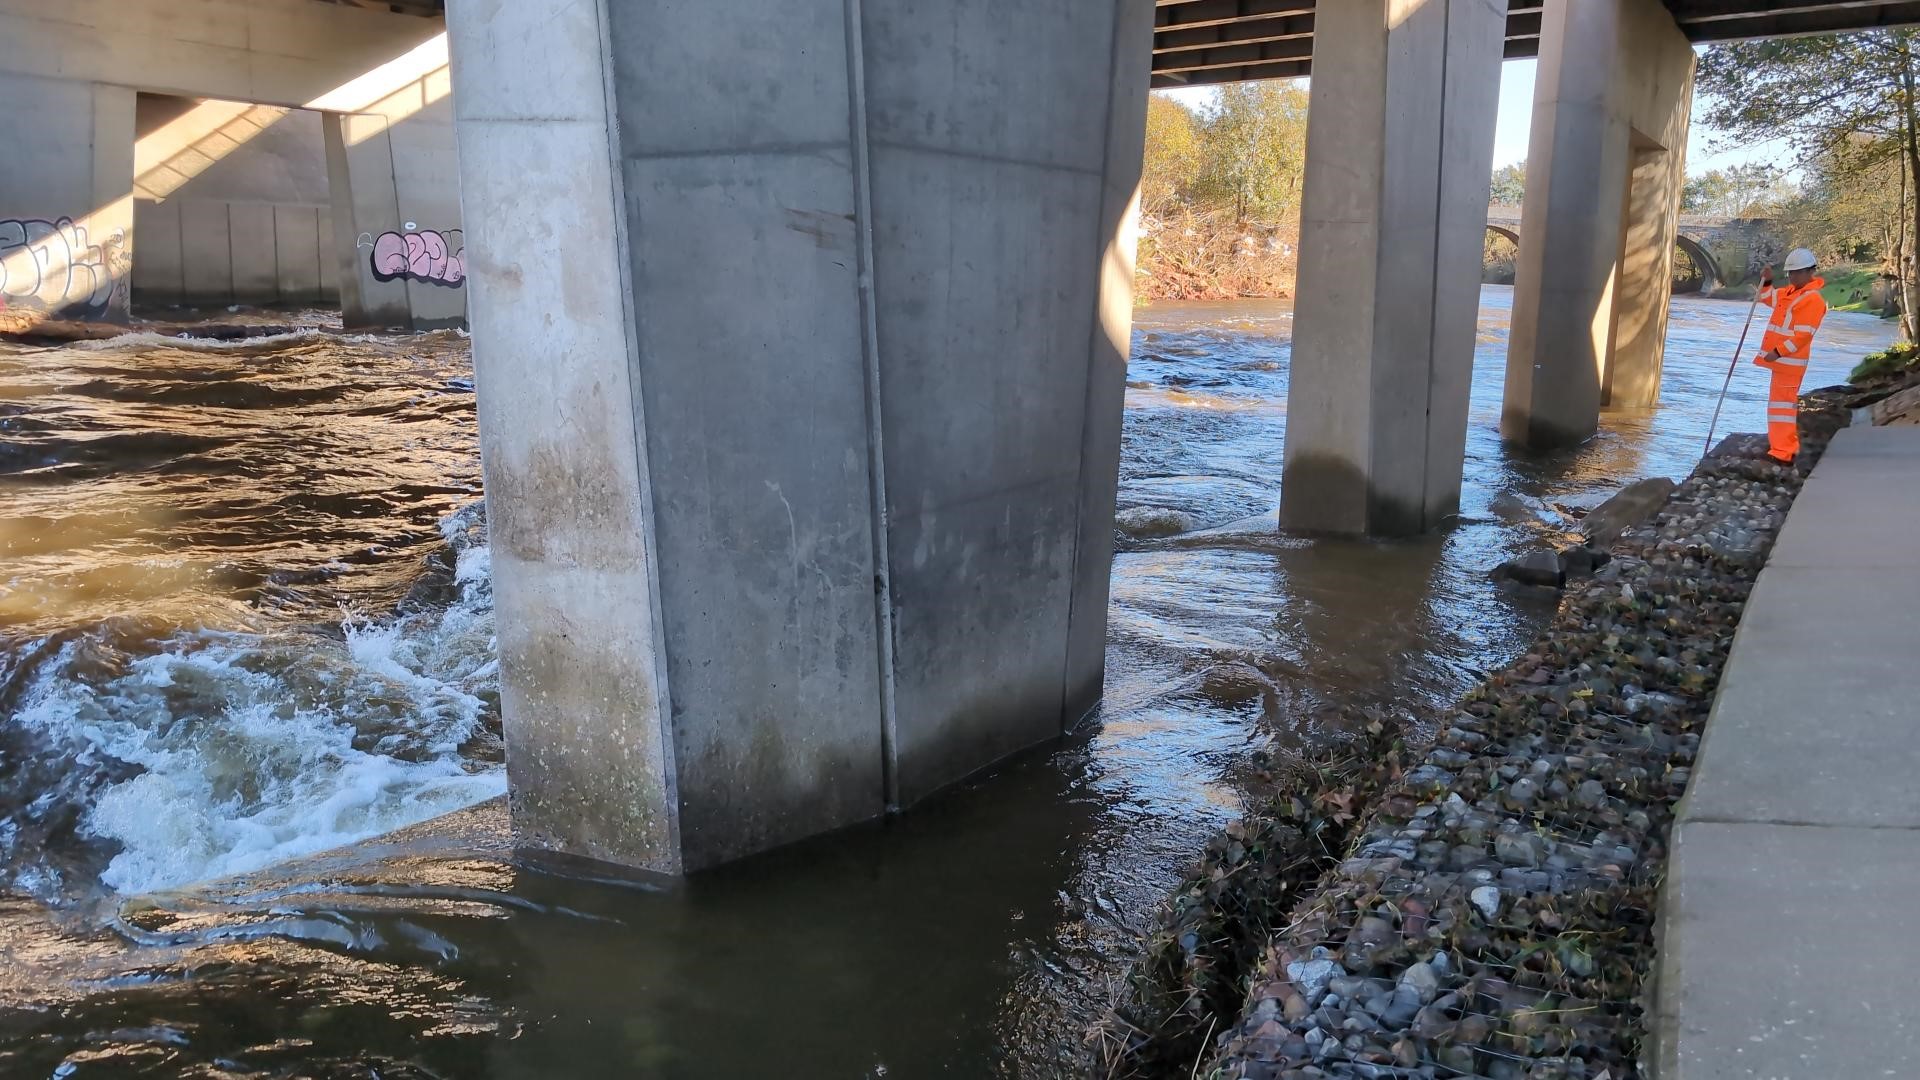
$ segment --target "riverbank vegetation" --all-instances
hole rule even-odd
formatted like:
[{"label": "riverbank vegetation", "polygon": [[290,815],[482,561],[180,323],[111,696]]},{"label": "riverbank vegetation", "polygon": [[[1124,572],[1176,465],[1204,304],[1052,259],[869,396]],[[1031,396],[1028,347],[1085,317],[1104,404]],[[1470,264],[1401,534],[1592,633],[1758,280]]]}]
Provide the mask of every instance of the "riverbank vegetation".
[{"label": "riverbank vegetation", "polygon": [[1876,288],[1883,277],[1878,264],[1842,264],[1823,268],[1820,276],[1827,282],[1820,291],[1830,310],[1869,313],[1879,313],[1882,306],[1875,303]]},{"label": "riverbank vegetation", "polygon": [[1288,82],[1268,81],[1225,86],[1205,105],[1192,109],[1170,94],[1154,93],[1149,102],[1141,197],[1141,233],[1137,265],[1136,295],[1142,299],[1215,299],[1292,296],[1302,179],[1304,173],[1307,95],[1305,88]]},{"label": "riverbank vegetation", "polygon": [[1781,140],[1790,146],[1804,177],[1795,193],[1780,200],[1775,218],[1782,234],[1814,250],[1824,263],[1867,262],[1896,286],[1904,337],[1913,341],[1920,326],[1920,269],[1914,256],[1920,244],[1920,70],[1920,30],[1905,28],[1714,45],[1701,56],[1695,82],[1705,104],[1699,116],[1733,143],[1756,144]]},{"label": "riverbank vegetation", "polygon": [[1910,342],[1901,342],[1882,350],[1866,355],[1849,375],[1849,383],[1867,385],[1900,380],[1911,375],[1920,375],[1920,346]]}]

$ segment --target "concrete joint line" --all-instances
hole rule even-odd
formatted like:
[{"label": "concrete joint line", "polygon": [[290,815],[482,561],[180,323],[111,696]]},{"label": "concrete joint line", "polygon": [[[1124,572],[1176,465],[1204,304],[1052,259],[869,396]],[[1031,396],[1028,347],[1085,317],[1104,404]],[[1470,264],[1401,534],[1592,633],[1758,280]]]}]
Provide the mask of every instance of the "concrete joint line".
[{"label": "concrete joint line", "polygon": [[[915,152],[993,163],[1011,165],[1039,170],[1061,172],[1104,178],[1107,171],[1102,167],[1088,167],[1062,163],[1040,161],[1008,155],[1000,155],[961,149],[928,145],[903,140],[873,139],[871,145],[887,149]],[[1111,91],[1108,108],[1111,113]],[[859,0],[849,0],[855,4]]]},{"label": "concrete joint line", "polygon": [[573,115],[536,115],[534,116],[457,116],[457,122],[468,123],[535,125],[564,124],[604,124],[603,118]]},{"label": "concrete joint line", "polygon": [[1744,819],[1713,816],[1677,820],[1674,824],[1676,829],[1692,825],[1721,825],[1849,831],[1876,831],[1909,832],[1920,831],[1920,824],[1833,823],[1801,821],[1782,819]]},{"label": "concrete joint line", "polygon": [[875,293],[870,161],[861,0],[843,0],[849,92],[849,122],[856,225],[857,285],[865,394],[867,446],[869,471],[871,538],[874,567],[874,595],[881,722],[883,796],[887,811],[896,811],[900,804],[893,624],[881,393]]},{"label": "concrete joint line", "polygon": [[647,583],[648,615],[651,626],[654,706],[659,743],[670,863],[675,873],[683,867],[679,782],[667,649],[666,624],[662,605],[656,524],[657,516],[647,444],[645,395],[641,380],[639,299],[634,288],[630,221],[625,194],[620,137],[618,88],[615,83],[608,0],[594,0],[604,105],[602,121],[608,158],[610,207],[614,231],[616,271],[620,278],[623,309],[636,468],[643,510],[641,524]]},{"label": "concrete joint line", "polygon": [[933,514],[949,513],[962,510],[984,501],[1028,492],[1065,480],[1079,479],[1082,475],[1082,469],[1076,464],[1075,469],[1049,473],[1020,483],[1004,485],[917,509],[904,509],[902,520],[911,521]]},{"label": "concrete joint line", "polygon": [[801,157],[846,150],[848,144],[837,141],[808,141],[789,143],[775,143],[759,146],[731,147],[705,147],[652,151],[637,151],[627,155],[627,160],[639,161],[708,158],[789,157]]},{"label": "concrete joint line", "polygon": [[1104,115],[1105,128],[1102,139],[1102,166],[1096,175],[1100,181],[1093,241],[1092,255],[1099,270],[1095,277],[1094,310],[1085,352],[1083,400],[1081,415],[1072,555],[1070,559],[1067,594],[1066,647],[1063,658],[1060,711],[1062,728],[1071,720],[1077,722],[1080,718],[1066,716],[1072,687],[1073,648],[1076,607],[1081,558],[1083,553],[1088,479],[1087,437],[1096,372],[1097,341],[1103,329],[1105,266],[1108,241],[1106,205],[1110,196],[1107,179],[1111,167],[1115,87],[1121,60],[1119,53],[1125,0],[1119,0],[1111,5],[1107,100]]},{"label": "concrete joint line", "polygon": [[[1442,360],[1435,345],[1441,319],[1440,282],[1441,223],[1445,220],[1445,196],[1449,179],[1445,153],[1442,145],[1436,149],[1433,198],[1435,226],[1432,233],[1431,264],[1435,271],[1428,275],[1427,374],[1423,431],[1423,444],[1430,449],[1432,445],[1432,415],[1436,381]],[[1450,50],[1453,27],[1452,0],[1445,0],[1447,6],[1440,12],[1440,84],[1438,88],[1441,126],[1445,130],[1448,106],[1448,91],[1452,75]],[[1433,494],[1430,488],[1433,470],[1423,453],[1421,487],[1420,520],[1424,528],[1436,524],[1426,519]]]}]

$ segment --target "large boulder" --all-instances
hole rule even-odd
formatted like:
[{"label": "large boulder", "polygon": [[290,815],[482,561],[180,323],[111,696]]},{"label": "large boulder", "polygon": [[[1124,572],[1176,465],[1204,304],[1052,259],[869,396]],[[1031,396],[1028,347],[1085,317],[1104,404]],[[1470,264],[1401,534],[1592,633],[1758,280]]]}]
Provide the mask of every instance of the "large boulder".
[{"label": "large boulder", "polygon": [[1557,555],[1564,576],[1568,579],[1591,576],[1610,561],[1610,554],[1586,545],[1578,545],[1562,549]]},{"label": "large boulder", "polygon": [[1192,515],[1172,508],[1149,506],[1121,509],[1115,516],[1115,527],[1122,536],[1135,539],[1151,539],[1168,537],[1191,531],[1197,526]]},{"label": "large boulder", "polygon": [[1564,587],[1566,576],[1560,557],[1553,551],[1538,550],[1501,564],[1491,574],[1496,579],[1508,579],[1527,585],[1557,588]]},{"label": "large boulder", "polygon": [[1911,426],[1920,425],[1920,384],[1897,392],[1871,405],[1867,410],[1872,424],[1876,426]]},{"label": "large boulder", "polygon": [[1546,522],[1552,510],[1540,500],[1502,491],[1490,500],[1489,509],[1498,517],[1507,522],[1534,524]]},{"label": "large boulder", "polygon": [[1767,456],[1769,446],[1766,435],[1757,433],[1734,433],[1726,436],[1706,455],[1711,458],[1756,459]]},{"label": "large boulder", "polygon": [[1582,522],[1581,528],[1588,538],[1588,546],[1603,551],[1612,545],[1626,530],[1649,520],[1664,506],[1677,486],[1674,481],[1660,476],[1634,482],[1591,511]]}]

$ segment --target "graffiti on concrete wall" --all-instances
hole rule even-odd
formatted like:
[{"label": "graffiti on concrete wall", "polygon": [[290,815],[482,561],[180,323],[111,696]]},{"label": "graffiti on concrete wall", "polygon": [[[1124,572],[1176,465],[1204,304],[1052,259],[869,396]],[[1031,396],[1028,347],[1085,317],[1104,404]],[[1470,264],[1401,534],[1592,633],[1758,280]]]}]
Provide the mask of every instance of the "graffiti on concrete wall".
[{"label": "graffiti on concrete wall", "polygon": [[415,230],[410,227],[406,232],[387,231],[374,238],[362,235],[362,247],[371,239],[370,267],[375,280],[385,282],[403,279],[452,288],[462,287],[466,274],[461,230]]},{"label": "graffiti on concrete wall", "polygon": [[127,268],[125,231],[117,228],[100,244],[91,242],[87,228],[64,216],[55,220],[0,218],[0,307],[30,310],[67,318],[101,318],[114,308],[117,294],[124,294]]}]

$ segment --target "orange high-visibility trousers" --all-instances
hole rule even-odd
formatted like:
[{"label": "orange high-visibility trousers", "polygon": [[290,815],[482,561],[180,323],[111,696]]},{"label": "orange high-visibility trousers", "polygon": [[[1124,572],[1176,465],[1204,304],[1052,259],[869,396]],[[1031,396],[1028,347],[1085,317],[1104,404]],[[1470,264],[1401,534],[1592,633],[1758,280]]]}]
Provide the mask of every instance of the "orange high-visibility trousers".
[{"label": "orange high-visibility trousers", "polygon": [[[1767,410],[1769,453],[1776,461],[1792,462],[1798,452],[1797,399],[1810,357],[1812,338],[1825,317],[1827,306],[1819,291],[1826,282],[1817,276],[1800,286],[1762,287],[1758,298],[1774,307],[1763,336],[1762,353],[1754,362],[1772,371]],[[1771,362],[1764,358],[1769,351],[1779,358]]]},{"label": "orange high-visibility trousers", "polygon": [[1779,365],[1773,367],[1767,409],[1767,427],[1770,456],[1782,462],[1791,462],[1798,452],[1799,442],[1797,427],[1797,402],[1800,388],[1806,369],[1802,367]]}]

